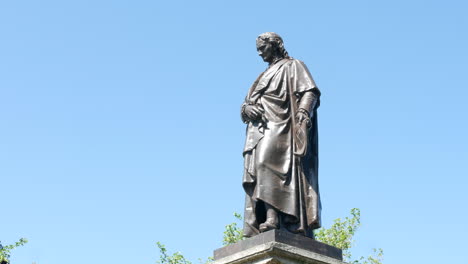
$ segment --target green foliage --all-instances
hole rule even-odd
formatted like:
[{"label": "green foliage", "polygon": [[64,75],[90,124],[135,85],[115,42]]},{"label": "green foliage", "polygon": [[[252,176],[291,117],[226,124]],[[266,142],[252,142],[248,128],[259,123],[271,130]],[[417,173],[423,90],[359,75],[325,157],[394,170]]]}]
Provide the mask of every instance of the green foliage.
[{"label": "green foliage", "polygon": [[334,222],[330,228],[321,228],[315,231],[315,239],[326,244],[337,247],[343,250],[343,255],[344,259],[350,263],[357,264],[381,264],[383,260],[383,249],[374,249],[375,256],[370,256],[366,258],[362,257],[357,260],[351,261],[351,254],[350,249],[354,242],[353,237],[356,232],[361,225],[360,218],[360,211],[357,207],[350,210],[351,217],[347,217],[343,220],[339,218],[334,220]]},{"label": "green foliage", "polygon": [[193,263],[187,260],[186,260],[184,256],[179,252],[173,253],[172,255],[168,255],[166,247],[162,243],[158,242],[156,244],[160,251],[160,260],[156,262],[162,264],[191,264]]},{"label": "green foliage", "polygon": [[[361,257],[357,260],[351,261],[351,254],[350,250],[354,242],[353,237],[360,226],[360,210],[357,208],[353,208],[350,213],[351,217],[345,217],[344,220],[340,218],[334,220],[334,222],[330,228],[321,228],[315,231],[315,239],[319,241],[342,249],[344,260],[351,264],[383,264],[383,249],[374,249],[374,254],[367,257]],[[226,225],[223,237],[223,245],[227,245],[232,244],[244,239],[242,230],[237,223],[242,221],[242,217],[239,213],[234,213],[237,222]],[[158,242],[156,243],[160,251],[160,260],[156,263],[165,264],[193,264],[185,258],[179,251],[169,256],[164,245]],[[214,260],[210,258],[206,261],[199,260],[203,263],[207,264]]]},{"label": "green foliage", "polygon": [[383,263],[383,251],[381,248],[377,249],[374,248],[373,250],[375,256],[368,256],[367,258],[363,257],[361,257],[359,261],[356,260],[350,263],[367,264],[379,264]]},{"label": "green foliage", "polygon": [[18,247],[22,246],[28,242],[27,239],[23,238],[22,237],[19,241],[14,243],[14,244],[3,246],[0,240],[0,263],[5,263],[3,262],[9,263],[9,261],[11,250],[12,250]]},{"label": "green foliage", "polygon": [[[244,239],[243,234],[243,232],[241,228],[239,228],[236,222],[235,222],[225,226],[225,229],[223,237],[223,245],[226,245],[233,244]],[[234,213],[234,216],[239,222],[243,220],[242,216],[238,213]]]},{"label": "green foliage", "polygon": [[[164,264],[192,264],[192,262],[187,260],[180,252],[173,253],[172,255],[168,255],[166,247],[162,243],[158,242],[156,242],[158,249],[159,247],[160,255],[160,260],[155,262],[157,263]],[[207,264],[213,261],[213,257],[209,257],[208,260],[204,261],[202,259],[198,259],[201,264]]]},{"label": "green foliage", "polygon": [[321,228],[315,231],[315,238],[319,241],[335,247],[337,247],[343,250],[343,256],[348,259],[351,257],[351,253],[349,251],[354,241],[352,240],[355,233],[360,225],[360,210],[356,208],[352,208],[350,214],[351,212],[351,217],[347,217],[343,220],[340,218],[335,219],[331,227],[327,229]]}]

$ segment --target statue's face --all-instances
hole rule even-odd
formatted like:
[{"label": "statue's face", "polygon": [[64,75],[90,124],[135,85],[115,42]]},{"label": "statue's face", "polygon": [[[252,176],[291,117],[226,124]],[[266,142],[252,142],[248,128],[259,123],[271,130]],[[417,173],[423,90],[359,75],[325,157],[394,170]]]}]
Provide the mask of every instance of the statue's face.
[{"label": "statue's face", "polygon": [[261,56],[264,61],[270,63],[274,60],[275,50],[272,44],[268,42],[262,40],[258,40],[257,43],[257,51],[259,55],[260,56]]}]

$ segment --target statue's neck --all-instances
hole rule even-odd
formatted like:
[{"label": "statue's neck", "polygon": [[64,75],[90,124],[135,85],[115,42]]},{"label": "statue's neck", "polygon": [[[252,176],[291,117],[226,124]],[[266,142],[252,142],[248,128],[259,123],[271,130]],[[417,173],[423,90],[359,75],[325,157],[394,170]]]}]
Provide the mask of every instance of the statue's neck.
[{"label": "statue's neck", "polygon": [[271,66],[275,64],[279,61],[283,59],[285,57],[279,56],[274,58],[273,58],[271,62],[269,62],[269,66]]}]

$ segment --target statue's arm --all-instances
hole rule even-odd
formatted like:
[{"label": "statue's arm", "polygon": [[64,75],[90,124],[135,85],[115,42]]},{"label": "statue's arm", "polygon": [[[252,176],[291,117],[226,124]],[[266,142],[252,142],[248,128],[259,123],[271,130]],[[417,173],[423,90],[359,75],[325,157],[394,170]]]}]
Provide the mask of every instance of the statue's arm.
[{"label": "statue's arm", "polygon": [[308,120],[310,116],[310,113],[314,110],[318,100],[317,101],[317,96],[310,90],[305,92],[304,92],[301,97],[298,104],[298,110],[296,116],[296,118],[300,124],[303,120]]},{"label": "statue's arm", "polygon": [[317,96],[312,92],[314,91],[310,90],[306,92],[301,96],[298,106],[298,109],[302,109],[309,113],[315,108],[317,101]]}]

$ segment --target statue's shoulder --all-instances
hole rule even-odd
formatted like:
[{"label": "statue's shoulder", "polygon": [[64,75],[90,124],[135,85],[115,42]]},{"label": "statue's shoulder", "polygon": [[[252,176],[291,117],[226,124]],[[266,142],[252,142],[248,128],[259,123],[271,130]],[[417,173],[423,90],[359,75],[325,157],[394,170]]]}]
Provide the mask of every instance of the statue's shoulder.
[{"label": "statue's shoulder", "polygon": [[291,64],[299,65],[304,66],[305,66],[305,63],[301,60],[293,58],[291,58],[289,59]]},{"label": "statue's shoulder", "polygon": [[290,57],[292,58],[288,58],[288,62],[286,63],[287,67],[291,69],[292,70],[306,70],[308,69],[306,65],[303,61]]},{"label": "statue's shoulder", "polygon": [[287,61],[286,65],[288,66],[299,67],[305,67],[305,63],[303,61],[291,57],[286,59]]}]

